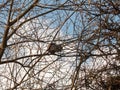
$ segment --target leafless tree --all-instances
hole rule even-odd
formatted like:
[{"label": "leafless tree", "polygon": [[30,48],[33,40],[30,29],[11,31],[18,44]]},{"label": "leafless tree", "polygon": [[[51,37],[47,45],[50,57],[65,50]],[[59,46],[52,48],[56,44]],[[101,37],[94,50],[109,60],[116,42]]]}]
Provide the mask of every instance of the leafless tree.
[{"label": "leafless tree", "polygon": [[120,28],[120,0],[1,0],[0,3],[0,68],[1,66],[0,75],[0,89],[3,90],[120,90]]}]

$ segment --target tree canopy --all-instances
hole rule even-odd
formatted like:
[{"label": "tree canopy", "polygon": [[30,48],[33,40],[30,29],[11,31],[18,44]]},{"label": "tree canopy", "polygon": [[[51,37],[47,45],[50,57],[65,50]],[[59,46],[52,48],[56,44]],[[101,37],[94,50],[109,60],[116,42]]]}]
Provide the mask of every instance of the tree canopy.
[{"label": "tree canopy", "polygon": [[120,90],[120,0],[0,0],[0,68],[1,66],[0,75],[0,89],[3,90],[98,90]]}]

